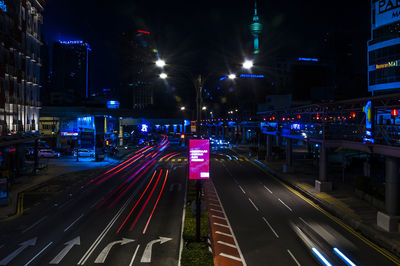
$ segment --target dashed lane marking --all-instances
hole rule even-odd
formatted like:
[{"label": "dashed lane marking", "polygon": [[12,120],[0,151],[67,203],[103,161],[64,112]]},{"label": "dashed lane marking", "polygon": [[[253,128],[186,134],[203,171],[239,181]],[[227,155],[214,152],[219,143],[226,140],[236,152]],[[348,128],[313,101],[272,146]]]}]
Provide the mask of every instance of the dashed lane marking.
[{"label": "dashed lane marking", "polygon": [[219,231],[216,231],[215,233],[221,235],[229,237],[234,237],[230,234]]},{"label": "dashed lane marking", "polygon": [[234,245],[223,241],[218,240],[217,243],[223,245],[233,248],[238,248]]},{"label": "dashed lane marking", "polygon": [[263,219],[266,224],[267,224],[270,229],[278,239],[279,237],[279,236],[270,224],[266,219],[265,217],[261,218]]},{"label": "dashed lane marking", "polygon": [[221,253],[218,255],[231,259],[241,262],[242,262],[242,259],[234,256],[223,253]]}]

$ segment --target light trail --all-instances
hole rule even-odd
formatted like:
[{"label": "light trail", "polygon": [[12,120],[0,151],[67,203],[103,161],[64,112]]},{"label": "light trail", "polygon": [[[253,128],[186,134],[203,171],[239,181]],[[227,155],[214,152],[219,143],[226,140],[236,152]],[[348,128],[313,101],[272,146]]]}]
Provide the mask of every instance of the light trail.
[{"label": "light trail", "polygon": [[139,212],[131,226],[130,225],[129,231],[132,231],[134,227],[138,221],[140,217],[148,203],[154,192],[156,187],[157,187],[159,181],[162,173],[162,170],[160,170],[160,172],[155,184],[154,185],[150,193],[142,207]]},{"label": "light trail", "polygon": [[156,169],[153,174],[151,179],[147,185],[145,189],[141,195],[139,199],[129,213],[117,231],[117,235],[118,234],[129,218],[141,200],[148,188],[152,182],[157,171]]},{"label": "light trail", "polygon": [[141,232],[144,234],[146,233],[148,226],[153,215],[158,203],[164,189],[168,176],[168,171],[167,169],[166,174],[163,185],[162,186],[161,190],[159,194],[155,204],[147,221],[143,231]]}]

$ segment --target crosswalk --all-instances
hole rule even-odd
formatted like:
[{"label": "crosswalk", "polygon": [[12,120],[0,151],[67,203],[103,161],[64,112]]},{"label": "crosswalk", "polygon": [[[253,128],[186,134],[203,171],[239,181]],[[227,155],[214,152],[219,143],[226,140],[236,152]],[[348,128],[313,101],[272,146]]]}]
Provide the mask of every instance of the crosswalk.
[{"label": "crosswalk", "polygon": [[[221,162],[238,161],[242,162],[246,161],[250,161],[246,158],[234,158],[230,159],[226,158],[211,158],[210,162],[211,161]],[[161,159],[157,162],[167,162],[180,163],[184,163],[188,162],[188,158],[174,158],[170,159],[166,158],[167,159]]]}]

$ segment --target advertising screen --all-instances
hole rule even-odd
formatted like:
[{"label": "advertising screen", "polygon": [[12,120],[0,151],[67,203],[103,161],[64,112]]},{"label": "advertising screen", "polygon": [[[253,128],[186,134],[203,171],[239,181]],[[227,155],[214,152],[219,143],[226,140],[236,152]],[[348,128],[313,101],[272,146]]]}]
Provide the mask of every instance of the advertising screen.
[{"label": "advertising screen", "polygon": [[189,180],[204,179],[210,179],[209,168],[209,140],[201,140],[191,139],[189,142]]}]

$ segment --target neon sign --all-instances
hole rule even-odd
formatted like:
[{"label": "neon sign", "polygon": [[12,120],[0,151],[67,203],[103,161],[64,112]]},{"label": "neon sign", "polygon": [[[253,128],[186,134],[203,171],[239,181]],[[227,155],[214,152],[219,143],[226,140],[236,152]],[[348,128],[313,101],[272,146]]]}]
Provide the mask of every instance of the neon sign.
[{"label": "neon sign", "polygon": [[391,67],[395,67],[400,66],[400,60],[395,60],[397,61],[391,61],[383,64],[379,64],[375,65],[375,68],[378,69],[386,68]]},{"label": "neon sign", "polygon": [[0,9],[5,12],[7,12],[7,6],[4,1],[5,0],[0,0]]},{"label": "neon sign", "polygon": [[75,44],[83,44],[83,41],[79,40],[75,40],[63,41],[60,40],[59,42],[62,44],[68,45]]},{"label": "neon sign", "polygon": [[150,34],[150,32],[148,31],[139,30],[136,32],[146,34]]}]

